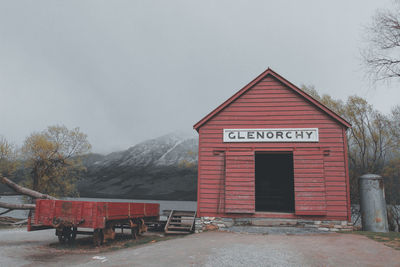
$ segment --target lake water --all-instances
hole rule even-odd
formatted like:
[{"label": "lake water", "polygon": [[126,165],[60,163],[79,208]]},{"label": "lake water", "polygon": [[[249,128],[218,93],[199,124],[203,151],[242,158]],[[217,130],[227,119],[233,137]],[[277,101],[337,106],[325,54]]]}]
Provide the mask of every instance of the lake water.
[{"label": "lake water", "polygon": [[[161,215],[163,210],[172,210],[170,209],[180,210],[195,211],[197,207],[197,201],[187,201],[153,200],[146,200],[116,199],[94,198],[64,198],[67,200],[95,201],[100,202],[104,201],[111,202],[130,202],[153,203],[160,203],[160,213]],[[22,196],[1,196],[0,199],[1,202],[12,203],[24,203],[24,200]],[[28,214],[28,211],[21,210],[17,210],[8,213],[3,216],[8,216],[18,218],[26,218]],[[1,208],[0,208],[0,213],[6,210]]]}]

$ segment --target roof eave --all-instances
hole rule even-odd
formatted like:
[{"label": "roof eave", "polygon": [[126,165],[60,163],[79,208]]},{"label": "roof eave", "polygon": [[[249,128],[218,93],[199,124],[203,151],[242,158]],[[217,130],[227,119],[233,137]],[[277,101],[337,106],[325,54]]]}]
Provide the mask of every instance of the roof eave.
[{"label": "roof eave", "polygon": [[199,132],[200,127],[204,125],[205,123],[238,98],[257,83],[268,75],[271,75],[284,84],[302,96],[326,113],[331,117],[340,123],[347,128],[351,128],[351,124],[344,119],[329,108],[290,82],[278,74],[268,67],[269,68],[259,75],[249,83],[221,104],[193,126],[194,129]]}]

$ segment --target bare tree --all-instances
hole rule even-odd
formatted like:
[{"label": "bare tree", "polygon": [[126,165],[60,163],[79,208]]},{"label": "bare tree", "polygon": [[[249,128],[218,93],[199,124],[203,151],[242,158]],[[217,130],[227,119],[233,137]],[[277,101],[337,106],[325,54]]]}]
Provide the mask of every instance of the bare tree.
[{"label": "bare tree", "polygon": [[362,57],[370,75],[374,81],[387,80],[400,77],[400,0],[396,0],[393,8],[390,9],[378,10],[373,18],[371,25],[367,27],[365,32],[366,46],[362,51]]}]

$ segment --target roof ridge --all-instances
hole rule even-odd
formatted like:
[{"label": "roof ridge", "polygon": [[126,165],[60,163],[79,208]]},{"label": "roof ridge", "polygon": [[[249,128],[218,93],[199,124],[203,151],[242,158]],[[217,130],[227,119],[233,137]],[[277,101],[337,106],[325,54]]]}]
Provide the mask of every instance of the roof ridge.
[{"label": "roof ridge", "polygon": [[233,102],[250,89],[256,84],[263,79],[268,75],[272,76],[300,95],[307,100],[312,104],[316,106],[347,128],[351,127],[351,124],[344,119],[325,105],[320,102],[307,93],[302,90],[286,79],[268,67],[268,68],[250,82],[221,104],[192,127],[198,131],[200,127],[217,114],[226,107]]}]

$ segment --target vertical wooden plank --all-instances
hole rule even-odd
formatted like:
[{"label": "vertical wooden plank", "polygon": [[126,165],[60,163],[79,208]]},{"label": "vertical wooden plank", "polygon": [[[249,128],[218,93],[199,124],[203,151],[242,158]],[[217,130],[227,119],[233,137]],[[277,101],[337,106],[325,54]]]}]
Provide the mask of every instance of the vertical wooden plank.
[{"label": "vertical wooden plank", "polygon": [[202,140],[202,136],[200,133],[203,131],[200,129],[198,141],[198,164],[197,169],[198,167],[197,180],[197,211],[196,213],[198,217],[201,217],[201,204],[200,199],[201,201],[200,194],[201,189],[200,186],[200,182],[203,178],[201,171],[202,165],[202,154],[203,154],[200,148],[202,147],[201,138]]},{"label": "vertical wooden plank", "polygon": [[344,146],[344,152],[345,172],[346,190],[347,210],[347,221],[350,222],[351,222],[351,216],[350,189],[349,172],[348,153],[348,146],[347,139],[346,130],[347,129],[343,128],[342,133],[343,142]]},{"label": "vertical wooden plank", "polygon": [[[298,149],[294,151],[294,159],[295,203],[295,215],[308,215],[312,216],[319,215],[327,215],[326,195],[324,158],[323,151],[318,148],[304,150]],[[318,178],[319,182],[308,182],[307,176],[312,173],[313,178]],[[313,155],[313,159],[306,159],[306,155]],[[297,199],[301,196],[301,200]]]},{"label": "vertical wooden plank", "polygon": [[[225,198],[225,213],[255,213],[255,189],[254,185],[255,169],[254,152],[250,151],[226,151],[226,175]],[[241,185],[237,184],[241,181]]]}]

